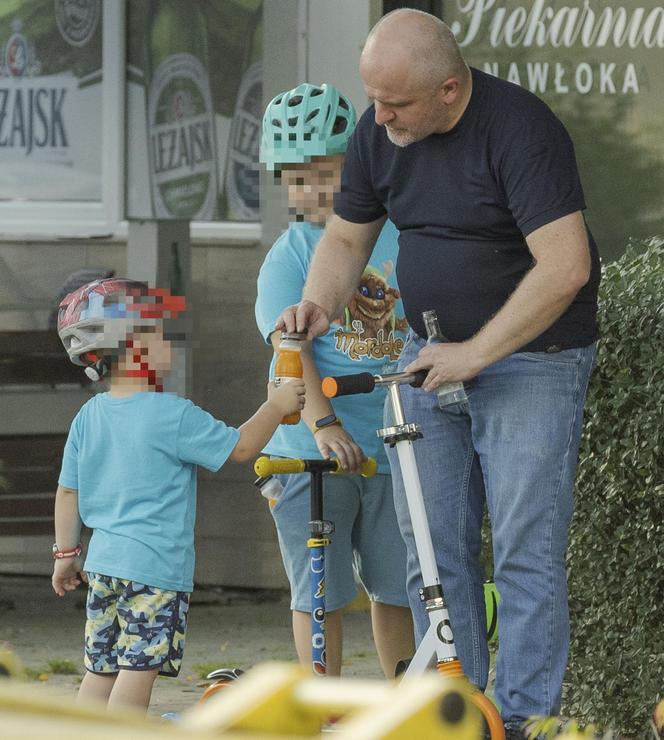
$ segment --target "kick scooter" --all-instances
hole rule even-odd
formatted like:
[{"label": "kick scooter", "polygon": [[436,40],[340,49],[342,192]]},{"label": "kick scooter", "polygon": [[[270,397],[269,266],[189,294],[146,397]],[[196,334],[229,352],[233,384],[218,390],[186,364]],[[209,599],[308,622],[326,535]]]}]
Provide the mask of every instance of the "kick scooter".
[{"label": "kick scooter", "polygon": [[[310,536],[306,543],[310,551],[310,560],[312,651],[312,667],[314,675],[325,675],[327,671],[325,632],[325,548],[331,544],[330,536],[334,531],[334,524],[324,519],[323,508],[323,473],[344,474],[337,459],[301,459],[271,458],[264,456],[256,461],[254,469],[260,480],[276,474],[292,474],[309,473],[311,477],[310,510]],[[376,474],[377,464],[373,458],[368,458],[363,462],[360,474],[364,477],[371,477]]]},{"label": "kick scooter", "polygon": [[[323,393],[329,398],[371,392],[377,387],[386,387],[394,425],[376,431],[386,444],[396,447],[424,586],[420,593],[431,624],[404,673],[404,677],[421,674],[435,657],[437,671],[448,677],[465,677],[455,647],[449,615],[440,581],[413,447],[413,443],[423,437],[420,427],[416,424],[406,422],[400,393],[400,385],[407,384],[420,388],[428,372],[424,370],[416,373],[403,372],[383,375],[374,375],[367,373],[324,378],[322,384]],[[492,701],[478,689],[472,692],[472,701],[480,711],[488,727],[492,740],[503,740],[505,736],[503,724],[500,715]]]},{"label": "kick scooter", "polygon": [[[322,676],[327,673],[325,631],[325,548],[331,544],[330,536],[334,531],[334,524],[324,519],[323,508],[323,473],[345,474],[337,459],[306,459],[272,458],[264,456],[258,459],[254,466],[255,473],[260,477],[254,482],[259,490],[264,488],[273,475],[310,473],[311,477],[310,510],[310,536],[306,543],[310,550],[310,577],[312,610],[311,614],[312,644],[312,669],[314,674]],[[206,690],[200,700],[202,704],[214,694],[223,689],[243,674],[241,669],[220,668],[208,674],[207,678],[214,681]],[[372,458],[368,458],[363,462],[360,474],[364,477],[373,477],[377,472],[377,462]]]}]

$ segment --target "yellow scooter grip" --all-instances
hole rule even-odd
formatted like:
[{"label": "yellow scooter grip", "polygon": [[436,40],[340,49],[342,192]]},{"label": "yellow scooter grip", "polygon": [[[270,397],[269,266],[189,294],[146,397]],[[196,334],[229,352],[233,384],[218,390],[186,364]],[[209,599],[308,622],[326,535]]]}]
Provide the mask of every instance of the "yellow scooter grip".
[{"label": "yellow scooter grip", "polygon": [[375,476],[377,472],[377,461],[373,458],[369,457],[363,461],[360,473],[362,477],[366,478]]},{"label": "yellow scooter grip", "polygon": [[[313,467],[317,466],[332,473],[341,474],[345,473],[344,469],[340,467],[338,459],[333,459],[325,461],[281,458],[270,458],[262,455],[255,463],[254,470],[259,477],[265,477],[276,474],[296,474],[310,471]],[[376,459],[368,458],[362,462],[360,473],[363,477],[373,477],[377,471]]]},{"label": "yellow scooter grip", "polygon": [[265,477],[276,474],[293,474],[306,472],[304,460],[300,459],[274,458],[270,458],[266,456],[262,456],[255,461],[254,470],[257,475],[261,477]]}]

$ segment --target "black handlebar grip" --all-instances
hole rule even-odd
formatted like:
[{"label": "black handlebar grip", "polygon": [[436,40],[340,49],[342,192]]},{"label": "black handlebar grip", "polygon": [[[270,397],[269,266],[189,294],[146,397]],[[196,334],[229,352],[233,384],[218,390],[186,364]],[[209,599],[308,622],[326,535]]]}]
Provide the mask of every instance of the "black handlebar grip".
[{"label": "black handlebar grip", "polygon": [[324,395],[329,398],[332,398],[344,395],[352,395],[362,393],[369,393],[373,391],[375,387],[375,381],[374,377],[371,373],[366,372],[362,373],[333,377],[329,376],[324,378],[322,382],[322,390]]},{"label": "black handlebar grip", "polygon": [[419,370],[414,375],[414,380],[410,384],[412,387],[417,388],[421,387],[429,371],[427,370]]}]

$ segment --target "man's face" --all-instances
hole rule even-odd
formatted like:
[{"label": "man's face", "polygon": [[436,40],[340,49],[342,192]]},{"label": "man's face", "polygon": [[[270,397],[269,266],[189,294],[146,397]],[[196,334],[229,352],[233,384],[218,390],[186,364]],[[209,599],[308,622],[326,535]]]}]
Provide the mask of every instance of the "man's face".
[{"label": "man's face", "polygon": [[445,130],[448,114],[438,95],[439,87],[425,84],[414,84],[402,70],[380,67],[370,61],[361,64],[360,69],[367,95],[374,103],[376,124],[385,127],[388,138],[397,146],[404,147],[421,140],[433,133]]}]

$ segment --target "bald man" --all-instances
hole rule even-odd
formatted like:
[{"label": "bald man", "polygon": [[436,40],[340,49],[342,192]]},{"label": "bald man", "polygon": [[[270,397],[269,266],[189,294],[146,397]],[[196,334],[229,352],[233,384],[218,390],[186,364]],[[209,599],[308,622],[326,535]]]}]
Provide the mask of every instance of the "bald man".
[{"label": "bald man", "polygon": [[[508,737],[521,737],[520,723],[529,716],[558,714],[569,639],[565,554],[584,401],[595,352],[599,260],[596,246],[583,218],[585,205],[572,143],[564,127],[547,106],[528,91],[467,66],[447,25],[422,11],[402,9],[386,15],[371,31],[361,57],[360,72],[372,104],[359,121],[348,149],[340,194],[313,261],[301,303],[282,313],[282,326],[316,336],[324,332],[357,283],[386,216],[400,229],[398,279],[411,332],[400,362],[402,370],[429,369],[423,389],[403,388],[406,420],[420,424],[425,436],[415,447],[438,564],[463,669],[480,688],[487,684],[488,657],[479,553],[483,506],[486,500],[492,524],[495,581],[501,594],[496,692]],[[429,623],[418,595],[421,579],[397,460],[393,460],[396,505],[409,556],[409,594],[420,640]],[[464,381],[468,402],[439,408],[435,391],[440,383]],[[436,309],[447,343],[427,346],[422,311]]]}]

